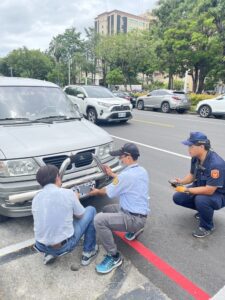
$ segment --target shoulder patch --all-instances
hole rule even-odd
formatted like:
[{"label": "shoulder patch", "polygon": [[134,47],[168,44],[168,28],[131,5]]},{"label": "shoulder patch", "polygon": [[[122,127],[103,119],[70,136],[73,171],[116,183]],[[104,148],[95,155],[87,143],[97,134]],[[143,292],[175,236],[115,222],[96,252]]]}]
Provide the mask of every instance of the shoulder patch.
[{"label": "shoulder patch", "polygon": [[112,182],[114,184],[112,185],[117,185],[119,182],[118,177],[115,177]]},{"label": "shoulder patch", "polygon": [[214,169],[212,170],[211,171],[211,177],[214,179],[216,179],[220,177],[220,173],[219,170],[215,169]]}]

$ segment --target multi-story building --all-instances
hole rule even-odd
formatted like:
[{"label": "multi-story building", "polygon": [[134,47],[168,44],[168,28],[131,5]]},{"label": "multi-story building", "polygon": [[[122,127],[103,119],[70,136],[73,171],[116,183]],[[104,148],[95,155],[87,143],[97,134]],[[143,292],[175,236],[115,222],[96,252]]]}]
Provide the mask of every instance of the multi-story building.
[{"label": "multi-story building", "polygon": [[95,29],[97,33],[105,35],[111,35],[121,33],[126,33],[133,30],[134,29],[148,29],[149,27],[149,19],[145,18],[135,15],[117,10],[114,10],[109,12],[105,12],[99,15],[95,18]]}]

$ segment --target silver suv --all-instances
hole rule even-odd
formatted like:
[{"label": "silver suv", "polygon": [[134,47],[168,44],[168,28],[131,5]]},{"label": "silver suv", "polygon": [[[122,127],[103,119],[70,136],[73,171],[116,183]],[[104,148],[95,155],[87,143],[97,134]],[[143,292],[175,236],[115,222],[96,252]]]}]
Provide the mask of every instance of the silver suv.
[{"label": "silver suv", "polygon": [[17,217],[26,216],[31,214],[31,203],[33,196],[37,193],[40,188],[35,178],[36,173],[39,167],[46,164],[52,164],[60,167],[63,161],[72,155],[76,157],[75,161],[69,165],[65,172],[63,179],[63,187],[70,188],[90,184],[99,187],[108,184],[109,179],[99,168],[92,158],[92,154],[96,155],[102,163],[106,163],[116,172],[122,169],[118,159],[110,156],[109,151],[113,149],[113,141],[109,134],[102,129],[83,118],[70,100],[57,85],[49,82],[31,79],[0,77],[0,137],[1,141],[0,148],[0,220],[4,220],[4,216],[13,217]]},{"label": "silver suv", "polygon": [[176,110],[179,113],[183,113],[187,111],[190,107],[190,102],[188,99],[187,94],[182,91],[178,91],[162,89],[157,89],[159,90],[154,90],[150,92],[147,96],[142,96],[137,99],[137,107],[139,110],[143,110],[145,108],[159,109],[160,110],[164,113],[168,113],[172,110]]}]

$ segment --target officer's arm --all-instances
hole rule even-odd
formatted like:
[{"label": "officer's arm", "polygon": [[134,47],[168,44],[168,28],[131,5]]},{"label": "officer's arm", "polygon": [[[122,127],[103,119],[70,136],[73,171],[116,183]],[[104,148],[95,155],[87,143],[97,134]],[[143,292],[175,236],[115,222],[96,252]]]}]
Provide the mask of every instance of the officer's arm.
[{"label": "officer's arm", "polygon": [[186,188],[185,192],[190,193],[196,195],[200,194],[205,195],[210,195],[214,194],[217,188],[216,186],[211,186],[205,185],[207,186],[194,187]]},{"label": "officer's arm", "polygon": [[193,182],[194,178],[193,174],[190,173],[188,174],[183,178],[182,179],[176,178],[176,181],[180,184],[184,185],[189,184]]}]

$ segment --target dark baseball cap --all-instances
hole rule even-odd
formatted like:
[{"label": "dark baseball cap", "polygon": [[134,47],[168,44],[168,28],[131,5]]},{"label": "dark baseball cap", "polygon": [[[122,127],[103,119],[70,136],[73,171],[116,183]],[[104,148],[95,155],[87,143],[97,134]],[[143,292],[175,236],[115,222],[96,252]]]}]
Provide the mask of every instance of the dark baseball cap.
[{"label": "dark baseball cap", "polygon": [[201,145],[208,144],[209,142],[209,141],[206,135],[200,132],[192,132],[191,131],[190,136],[187,140],[183,141],[182,140],[182,144],[189,146],[196,145]]},{"label": "dark baseball cap", "polygon": [[137,146],[133,143],[126,143],[123,147],[117,150],[113,151],[110,152],[111,157],[112,156],[116,156],[129,155],[133,157],[134,158],[138,158],[136,157],[140,156],[139,150]]}]

